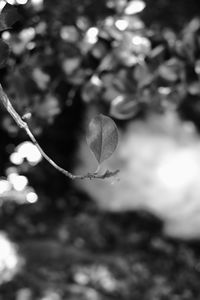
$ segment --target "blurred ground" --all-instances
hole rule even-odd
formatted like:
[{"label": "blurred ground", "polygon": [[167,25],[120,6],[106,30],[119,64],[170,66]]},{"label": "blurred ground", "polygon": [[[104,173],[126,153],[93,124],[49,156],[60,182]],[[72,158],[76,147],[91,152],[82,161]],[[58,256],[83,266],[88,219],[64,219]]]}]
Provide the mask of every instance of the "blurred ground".
[{"label": "blurred ground", "polygon": [[[102,213],[90,204],[90,208],[73,214],[69,213],[61,219],[55,223],[51,220],[51,224],[43,223],[47,226],[43,234],[37,232],[41,226],[35,226],[35,234],[22,236],[21,229],[18,233],[17,243],[19,248],[19,253],[23,255],[26,262],[17,276],[9,283],[0,286],[1,299],[16,300],[42,299],[54,300],[59,299],[150,299],[175,299],[196,299],[200,298],[199,283],[200,261],[199,246],[171,240],[162,235],[160,222],[148,214],[144,213]],[[16,229],[9,225],[8,231],[16,233]]]}]

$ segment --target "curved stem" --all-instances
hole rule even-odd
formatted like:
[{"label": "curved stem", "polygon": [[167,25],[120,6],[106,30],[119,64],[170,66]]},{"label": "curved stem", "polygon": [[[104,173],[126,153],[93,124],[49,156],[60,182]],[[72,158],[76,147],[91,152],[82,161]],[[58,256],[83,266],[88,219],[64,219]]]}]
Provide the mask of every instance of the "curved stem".
[{"label": "curved stem", "polygon": [[21,117],[14,108],[11,103],[8,97],[0,84],[0,100],[6,109],[7,111],[15,121],[19,127],[20,128],[24,130],[26,132],[30,139],[37,148],[41,154],[43,158],[57,170],[63,174],[71,179],[94,179],[94,178],[98,179],[102,179],[114,176],[115,175],[120,171],[118,170],[114,171],[110,171],[108,170],[103,174],[98,174],[98,172],[88,173],[84,175],[75,175],[64,169],[58,165],[46,154],[37,141],[35,137],[31,131],[28,125]]}]

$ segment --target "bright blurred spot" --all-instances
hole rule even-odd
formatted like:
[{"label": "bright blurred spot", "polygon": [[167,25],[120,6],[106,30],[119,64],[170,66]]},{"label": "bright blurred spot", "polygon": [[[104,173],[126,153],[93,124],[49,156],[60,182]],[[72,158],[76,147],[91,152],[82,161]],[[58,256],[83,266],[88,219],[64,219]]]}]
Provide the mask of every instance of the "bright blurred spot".
[{"label": "bright blurred spot", "polygon": [[29,186],[28,178],[22,175],[19,175],[17,169],[14,167],[9,167],[11,168],[7,168],[6,173],[7,173],[7,177],[6,179],[2,178],[0,178],[0,198],[8,200],[15,202],[19,204],[30,203],[30,204],[35,203],[38,201],[38,196],[35,192],[33,188]]},{"label": "bright blurred spot", "polygon": [[94,75],[91,77],[91,83],[94,85],[98,86],[102,86],[102,82],[98,76]]},{"label": "bright blurred spot", "polygon": [[[11,5],[17,5],[15,4],[20,5],[24,5],[29,1],[27,0],[7,0],[6,2]],[[1,0],[0,3],[1,5]],[[3,0],[2,2],[4,2]]]},{"label": "bright blurred spot", "polygon": [[21,175],[17,177],[13,183],[13,186],[16,191],[23,191],[27,185],[28,183],[28,179],[24,176]]},{"label": "bright blurred spot", "polygon": [[32,5],[37,9],[40,9],[43,5],[43,0],[31,0]]},{"label": "bright blurred spot", "polygon": [[0,195],[7,192],[11,190],[11,186],[10,182],[4,179],[1,179],[0,182]]},{"label": "bright blurred spot", "polygon": [[6,4],[6,1],[2,0],[4,1],[0,1],[0,13]]},{"label": "bright blurred spot", "polygon": [[200,72],[200,60],[197,60],[196,63],[195,67],[195,71],[199,76]]},{"label": "bright blurred spot", "polygon": [[20,34],[19,35],[20,39],[24,41],[24,42],[28,42],[32,40],[35,36],[35,32],[36,33],[34,28],[32,27],[24,29],[20,32]]},{"label": "bright blurred spot", "polygon": [[75,282],[76,282],[81,285],[86,285],[88,284],[90,280],[88,274],[83,273],[85,272],[80,272],[80,271],[74,274],[74,278]]},{"label": "bright blurred spot", "polygon": [[60,35],[63,40],[71,42],[75,42],[78,41],[79,37],[79,33],[78,32],[74,26],[63,26],[60,31]]},{"label": "bright blurred spot", "polygon": [[126,7],[124,12],[125,12],[126,15],[131,15],[136,14],[142,11],[145,7],[146,6],[144,2],[140,0],[133,0],[131,1],[130,1]]},{"label": "bright blurred spot", "polygon": [[22,157],[16,152],[12,153],[10,156],[10,160],[13,164],[18,165],[22,164],[23,162],[23,157]]},{"label": "bright blurred spot", "polygon": [[160,87],[159,86],[158,91],[161,95],[169,95],[171,92],[171,88],[167,87]]},{"label": "bright blurred spot", "polygon": [[16,0],[16,3],[22,5],[26,4],[28,1],[29,0]]},{"label": "bright blurred spot", "polygon": [[98,39],[98,35],[99,31],[98,28],[94,27],[91,27],[91,29],[90,27],[86,33],[86,38],[88,42],[88,43],[93,44],[95,44],[96,43]]},{"label": "bright blurred spot", "polygon": [[7,177],[10,183],[12,184],[17,177],[19,176],[18,173],[13,170],[12,172],[12,170],[10,171],[9,172]]},{"label": "bright blurred spot", "polygon": [[26,187],[28,183],[28,179],[24,176],[16,174],[11,174],[7,176],[9,177],[8,178],[13,187],[16,191],[23,191]]},{"label": "bright blurred spot", "polygon": [[7,41],[8,40],[9,40],[11,36],[10,32],[6,31],[5,30],[2,34],[2,39]]},{"label": "bright blurred spot", "polygon": [[42,2],[43,4],[43,0],[31,0],[32,4],[37,5],[41,4]]},{"label": "bright blurred spot", "polygon": [[170,189],[181,189],[186,188],[194,182],[199,175],[199,166],[198,166],[196,161],[196,157],[190,148],[185,150],[177,151],[177,153],[171,153],[166,156],[165,157],[161,162],[158,168],[157,173],[158,178],[162,183],[164,186]]},{"label": "bright blurred spot", "polygon": [[16,148],[16,152],[19,153],[17,154],[23,158],[26,158],[30,164],[35,165],[41,161],[42,159],[42,157],[39,151],[35,145],[31,142],[27,141],[22,143]]},{"label": "bright blurred spot", "polygon": [[115,24],[116,28],[121,31],[123,31],[127,29],[128,25],[128,21],[127,20],[119,19],[115,22]]},{"label": "bright blurred spot", "polygon": [[16,5],[14,4],[22,5],[26,4],[28,1],[29,0],[7,0],[6,2],[11,5]]},{"label": "bright blurred spot", "polygon": [[18,255],[14,244],[8,239],[4,233],[0,232],[0,284],[4,283],[3,282],[11,280],[12,278],[16,273],[18,271],[20,259]]},{"label": "bright blurred spot", "polygon": [[85,267],[77,268],[77,269],[74,274],[74,279],[78,284],[82,285],[86,285],[90,284],[94,282],[96,283],[108,292],[112,292],[116,289],[117,285],[116,279],[115,279],[110,271],[105,267],[100,265],[96,265],[96,266],[89,267]]},{"label": "bright blurred spot", "polygon": [[146,38],[139,35],[135,35],[134,37],[133,35],[131,42],[132,40],[133,48],[134,46],[133,50],[139,54],[148,54],[151,48],[151,44],[149,40]]},{"label": "bright blurred spot", "polygon": [[16,0],[7,0],[7,3],[11,5],[14,5],[16,2]]},{"label": "bright blurred spot", "polygon": [[139,45],[143,43],[143,37],[139,36],[134,36],[132,39],[132,43],[135,45]]},{"label": "bright blurred spot", "polygon": [[32,42],[29,42],[26,47],[28,50],[32,50],[36,47],[36,43]]},{"label": "bright blurred spot", "polygon": [[27,202],[32,203],[36,203],[38,199],[38,197],[36,193],[34,192],[28,192],[26,196],[26,198]]},{"label": "bright blurred spot", "polygon": [[8,168],[7,171],[8,176],[7,176],[9,181],[12,183],[13,180],[18,176],[19,176],[16,169],[14,168]]}]

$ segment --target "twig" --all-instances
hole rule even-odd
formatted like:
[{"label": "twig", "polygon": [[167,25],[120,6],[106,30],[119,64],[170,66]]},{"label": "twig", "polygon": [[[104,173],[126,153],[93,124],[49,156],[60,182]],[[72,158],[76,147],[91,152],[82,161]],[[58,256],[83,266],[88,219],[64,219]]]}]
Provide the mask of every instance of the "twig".
[{"label": "twig", "polygon": [[0,83],[0,100],[8,112],[14,120],[18,126],[26,132],[30,139],[37,148],[41,154],[43,158],[47,160],[54,168],[63,174],[71,179],[103,179],[111,177],[116,175],[119,171],[119,170],[114,171],[110,171],[108,170],[102,174],[96,173],[98,172],[88,173],[84,175],[75,175],[64,169],[58,165],[46,154],[38,143],[36,139],[30,129],[28,125],[17,112],[14,108],[5,92]]}]

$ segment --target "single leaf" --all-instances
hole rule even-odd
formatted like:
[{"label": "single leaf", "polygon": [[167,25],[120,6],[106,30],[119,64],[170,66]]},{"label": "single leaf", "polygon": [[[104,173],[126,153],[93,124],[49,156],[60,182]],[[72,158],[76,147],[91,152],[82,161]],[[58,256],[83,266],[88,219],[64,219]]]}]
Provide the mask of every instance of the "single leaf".
[{"label": "single leaf", "polygon": [[4,41],[0,39],[0,68],[4,67],[5,64],[8,58],[9,54],[10,50],[9,52],[9,47]]},{"label": "single leaf", "polygon": [[116,148],[118,143],[118,131],[116,126],[113,120],[110,118],[101,114],[92,119],[89,125],[89,129],[86,138],[88,144],[99,164],[110,157],[112,155]]},{"label": "single leaf", "polygon": [[0,31],[3,31],[11,28],[12,25],[19,20],[19,15],[16,8],[9,4],[6,4],[6,5],[3,9],[0,15]]},{"label": "single leaf", "polygon": [[139,110],[139,106],[137,102],[132,100],[131,98],[126,97],[123,95],[119,95],[111,102],[110,111],[110,115],[115,118],[121,120],[126,120],[130,119],[135,116],[138,112]]}]

